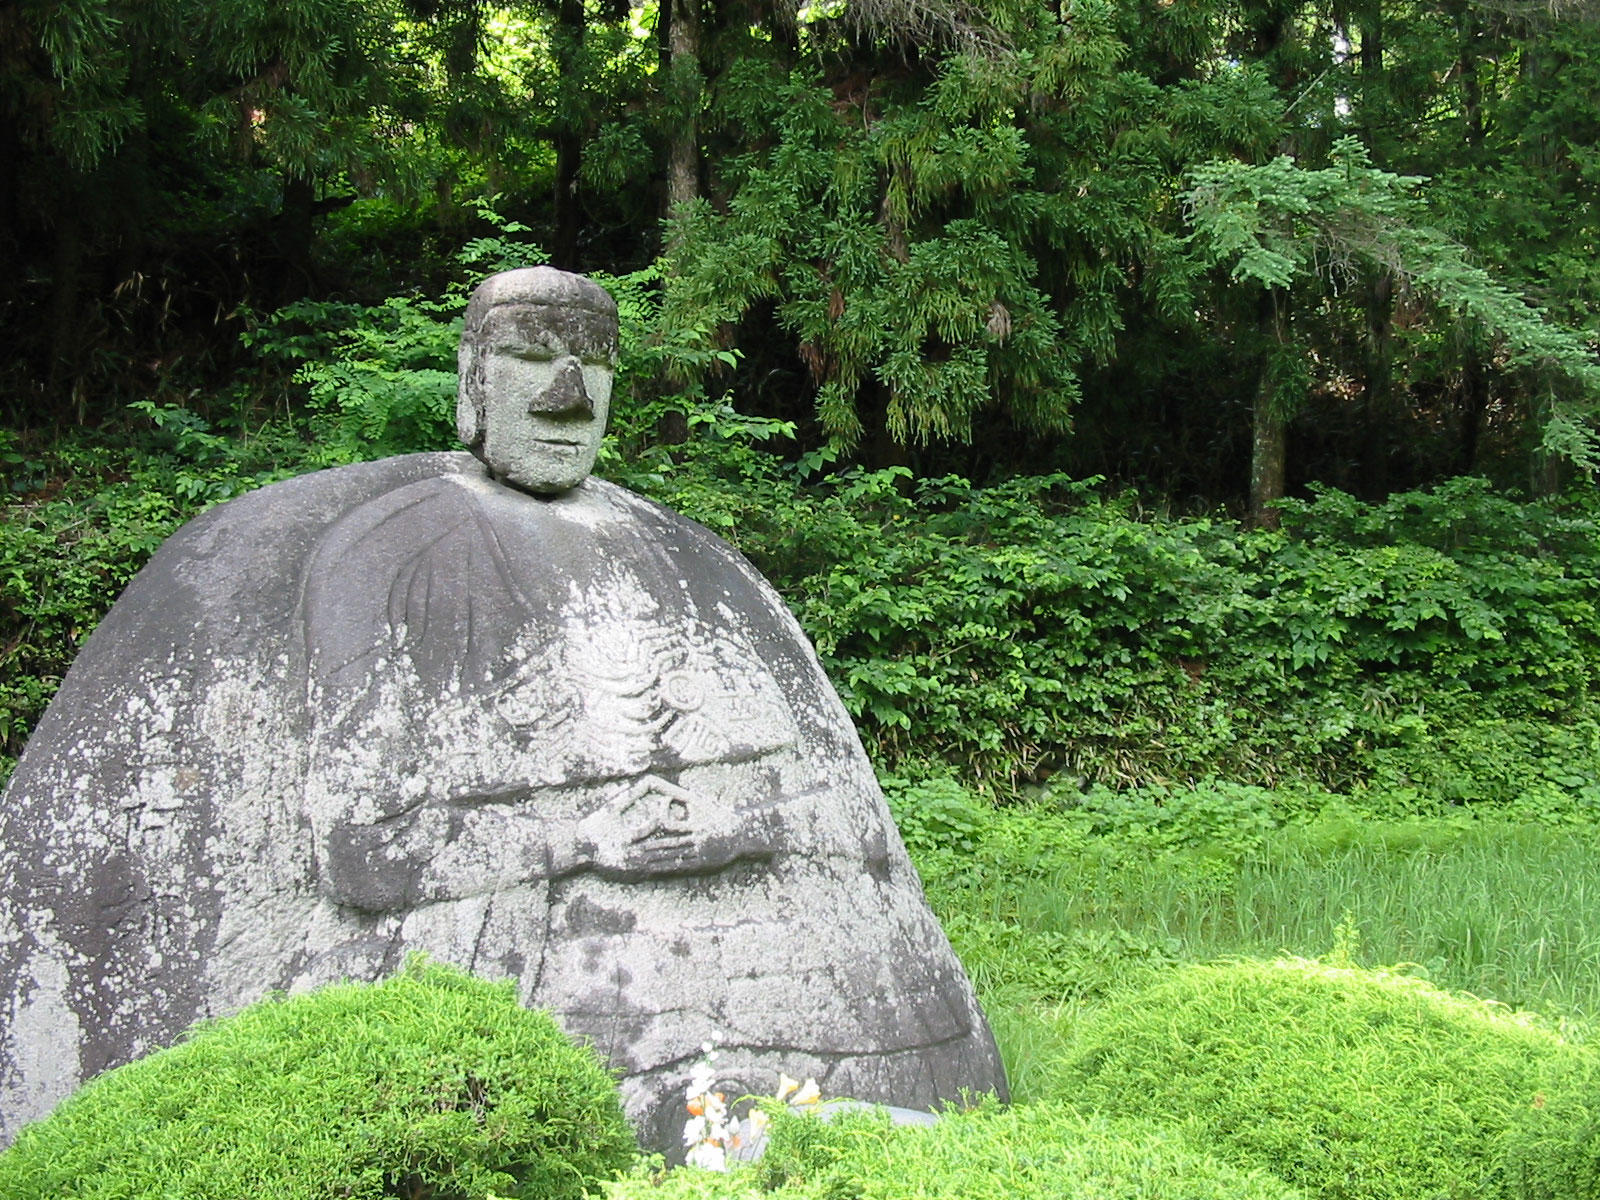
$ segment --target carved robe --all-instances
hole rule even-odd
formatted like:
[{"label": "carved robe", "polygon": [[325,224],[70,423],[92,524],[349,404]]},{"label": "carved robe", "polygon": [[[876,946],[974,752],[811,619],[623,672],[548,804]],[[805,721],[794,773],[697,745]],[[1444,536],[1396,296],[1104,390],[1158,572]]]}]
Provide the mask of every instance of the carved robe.
[{"label": "carved robe", "polygon": [[0,813],[0,1136],[46,1111],[83,1078],[173,1040],[193,1019],[233,1011],[270,990],[388,973],[413,949],[518,983],[525,1002],[547,1007],[612,1058],[646,1143],[670,1150],[681,1127],[681,1091],[703,1041],[718,1040],[730,1090],[770,1091],[778,1072],[817,1076],[826,1093],[927,1108],[964,1090],[1004,1090],[1003,1073],[970,987],[926,906],[852,726],[788,610],[746,561],[703,528],[600,480],[545,500],[496,485],[468,454],[410,456],[307,476],[243,497],[192,522],[161,549],[88,643],[20,763]]}]

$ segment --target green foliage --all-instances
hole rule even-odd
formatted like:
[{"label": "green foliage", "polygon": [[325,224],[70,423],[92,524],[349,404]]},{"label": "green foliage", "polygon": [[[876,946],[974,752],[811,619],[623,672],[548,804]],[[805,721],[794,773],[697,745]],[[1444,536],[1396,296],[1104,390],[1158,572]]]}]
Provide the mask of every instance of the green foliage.
[{"label": "green foliage", "polygon": [[1181,1123],[1204,1144],[1238,1165],[1272,1172],[1325,1200],[1395,1198],[1587,1197],[1600,1185],[1593,1106],[1600,1061],[1535,1020],[1475,999],[1452,995],[1406,975],[1297,960],[1190,965],[1115,998],[1078,1029],[1057,1077],[1058,1094],[1084,1109]]},{"label": "green foliage", "polygon": [[[1469,258],[1468,249],[1437,227],[1413,192],[1425,180],[1376,169],[1360,141],[1348,136],[1334,142],[1328,168],[1304,169],[1284,155],[1258,167],[1226,159],[1195,167],[1184,200],[1204,259],[1228,264],[1234,281],[1248,280],[1269,288],[1289,287],[1306,274],[1351,277],[1362,267],[1380,269],[1428,293],[1434,304],[1470,329],[1483,331],[1507,347],[1509,364],[1562,376],[1580,388],[1585,412],[1600,406],[1600,373],[1591,346],[1579,332],[1563,327]],[[1553,435],[1564,452],[1585,466],[1593,462],[1596,448],[1581,436],[1581,427],[1570,419],[1556,426]]]},{"label": "green foliage", "polygon": [[116,0],[76,0],[67,4],[26,3],[20,32],[32,37],[46,57],[35,83],[50,87],[49,103],[30,97],[43,111],[44,138],[76,171],[92,169],[163,110],[161,90],[151,75],[195,98],[202,131],[225,146],[240,133],[240,101],[247,101],[260,114],[249,134],[270,159],[301,173],[359,162],[361,138],[353,137],[352,120],[366,114],[382,94],[398,10],[387,4],[357,4],[342,0],[297,0],[277,5],[242,2],[211,6],[176,0],[141,6]]},{"label": "green foliage", "polygon": [[1588,786],[1595,734],[1586,707],[1597,663],[1596,525],[1584,512],[1513,503],[1470,479],[1370,506],[1333,491],[1286,505],[1282,532],[1246,531],[1228,522],[1137,513],[1130,498],[1108,500],[1061,476],[1021,478],[983,490],[952,477],[904,487],[904,472],[842,472],[823,487],[800,488],[772,463],[747,452],[708,480],[710,462],[691,456],[653,494],[732,537],[791,601],[882,766],[939,758],[1004,793],[1048,776],[1059,792],[1099,781],[1115,787],[1215,776],[1262,784],[1297,776],[1339,790],[1371,784],[1426,800],[1510,802],[1543,789]]},{"label": "green foliage", "polygon": [[464,300],[455,296],[438,301],[394,296],[376,307],[302,300],[277,311],[246,335],[245,341],[260,356],[294,365],[294,381],[306,389],[312,416],[310,428],[321,465],[337,465],[401,453],[455,448],[456,357]]},{"label": "green foliage", "polygon": [[716,332],[772,302],[783,337],[806,370],[820,428],[843,447],[884,435],[902,444],[978,440],[995,407],[1020,426],[1057,433],[1068,430],[1084,370],[1109,360],[1138,279],[1166,313],[1181,314],[1192,269],[1175,242],[1169,162],[1186,142],[1203,142],[1216,153],[1235,144],[1184,120],[1205,103],[1234,103],[1237,124],[1263,123],[1261,95],[1243,94],[1236,77],[1163,88],[1117,71],[1126,49],[1114,29],[1115,7],[1084,3],[1059,22],[1035,6],[1007,3],[985,9],[985,19],[1005,30],[1003,51],[933,53],[920,73],[887,68],[844,89],[820,73],[825,55],[790,71],[755,59],[730,68],[714,93],[712,119],[742,133],[743,150],[720,172],[729,202],[696,206],[674,227],[666,307],[674,324]]},{"label": "green foliage", "polygon": [[865,721],[890,764],[910,751],[945,756],[1000,782],[1069,765],[1060,753],[1069,739],[1083,750],[1098,743],[1099,770],[1115,773],[1119,765],[1106,745],[1162,685],[1181,687],[1175,660],[1246,602],[1235,562],[1209,560],[1204,548],[1221,542],[1210,525],[1138,525],[1081,486],[1058,476],[1016,480],[981,491],[958,479],[922,481],[909,497],[900,495],[891,476],[849,478],[808,527],[832,539],[834,552],[812,577],[786,590],[854,715]]},{"label": "green foliage", "polygon": [[655,215],[642,200],[651,162],[639,149],[655,122],[639,105],[655,52],[615,5],[591,13],[572,39],[553,4],[489,8],[456,0],[231,0],[219,4],[184,0],[27,0],[9,7],[0,70],[0,118],[7,130],[0,205],[19,269],[0,282],[4,330],[16,353],[6,364],[5,414],[29,427],[110,417],[154,386],[211,391],[243,365],[235,347],[239,314],[301,297],[365,300],[430,286],[477,201],[499,193],[543,229],[555,141],[597,151],[587,173],[573,159],[560,192],[594,218],[632,226],[624,240],[641,244]]},{"label": "green foliage", "polygon": [[655,1176],[644,1173],[604,1187],[606,1200],[756,1200],[767,1195],[784,1200],[896,1200],[911,1195],[938,1200],[1291,1200],[1299,1194],[1269,1173],[1232,1168],[1197,1150],[1178,1133],[1138,1123],[1079,1117],[1059,1106],[998,1107],[989,1103],[970,1111],[949,1111],[932,1127],[892,1127],[886,1115],[872,1112],[838,1114],[825,1121],[809,1116],[777,1115],[767,1152],[756,1165],[722,1174],[685,1169]]},{"label": "green foliage", "polygon": [[1208,779],[1187,787],[1152,785],[1116,792],[1096,786],[1072,802],[1072,812],[1095,835],[1109,844],[1131,841],[1150,853],[1167,854],[1200,848],[1239,861],[1259,850],[1268,833],[1296,814],[1290,797],[1258,787]]},{"label": "green foliage", "polygon": [[991,1004],[1045,999],[1053,1003],[1103,998],[1114,990],[1178,962],[1179,942],[1170,938],[1156,938],[1120,929],[1026,929],[1019,924],[968,914],[956,908],[944,920],[945,931],[974,984]]},{"label": "green foliage", "polygon": [[598,1181],[628,1165],[636,1152],[614,1082],[590,1050],[572,1045],[547,1014],[521,1009],[510,984],[490,984],[442,966],[413,962],[401,974],[375,985],[336,985],[299,997],[269,999],[235,1016],[204,1025],[176,1046],[98,1077],[46,1118],[26,1128],[0,1159],[0,1192],[13,1200],[224,1200],[427,1197],[480,1200],[491,1192],[509,1198],[579,1198]]},{"label": "green foliage", "polygon": [[[1361,962],[1409,962],[1437,984],[1582,1023],[1600,1018],[1600,893],[1592,868],[1597,843],[1592,805],[1575,796],[1492,815],[1481,809],[1418,817],[1414,793],[1365,793],[1359,798],[1203,784],[1192,789],[1145,788],[1085,799],[1081,807],[1042,802],[989,809],[965,850],[912,844],[928,897],[991,1013],[1023,1039],[1054,1040],[1034,1018],[1059,1006],[1099,1002],[1111,991],[1169,965],[1234,956],[1317,955],[1339,941]],[[1039,1095],[1040,1063],[1002,1036],[1015,1093],[1027,1099]]]},{"label": "green foliage", "polygon": [[988,806],[954,780],[949,778],[909,779],[886,775],[880,781],[891,812],[906,846],[913,852],[930,853],[942,851],[969,854],[976,848],[979,836],[986,827],[992,814]]},{"label": "green foliage", "polygon": [[[210,392],[237,368],[238,315],[305,295],[316,304],[435,294],[452,242],[490,195],[562,263],[622,276],[668,245],[664,317],[678,365],[645,388],[650,405],[729,380],[738,411],[795,424],[802,452],[986,472],[1044,465],[1163,485],[1216,502],[1238,496],[1244,399],[1269,394],[1303,415],[1289,442],[1289,477],[1332,479],[1372,497],[1456,470],[1504,469],[1512,457],[1561,455],[1590,470],[1600,459],[1587,425],[1596,378],[1584,338],[1599,314],[1594,157],[1600,89],[1593,14],[1389,4],[1125,4],[917,6],[874,0],[803,9],[700,5],[694,55],[674,52],[644,8],[545,3],[487,7],[462,0],[229,0],[27,0],[10,6],[0,84],[9,172],[0,193],[20,268],[0,284],[8,416],[31,427],[119,417],[129,401]],[[345,364],[305,383],[350,392],[379,425],[412,423],[429,408],[390,377]],[[662,230],[659,145],[688,136],[701,198]],[[1263,282],[1295,292],[1272,355],[1249,311]]]}]

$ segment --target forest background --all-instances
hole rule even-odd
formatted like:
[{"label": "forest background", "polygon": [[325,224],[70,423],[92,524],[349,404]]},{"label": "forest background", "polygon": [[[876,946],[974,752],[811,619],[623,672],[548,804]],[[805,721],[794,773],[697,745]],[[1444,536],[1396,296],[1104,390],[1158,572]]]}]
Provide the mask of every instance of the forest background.
[{"label": "forest background", "polygon": [[[242,491],[311,469],[454,444],[455,349],[467,290],[489,271],[543,261],[597,275],[619,299],[624,343],[603,474],[697,518],[740,546],[792,605],[856,720],[934,905],[981,992],[1022,1100],[1089,1094],[1103,1066],[1107,1103],[1193,1114],[1202,1061],[1168,1062],[1175,981],[1196,978],[1197,1020],[1263,1068],[1261,1092],[1218,1074],[1205,1144],[1323,1195],[1487,1195],[1479,1103],[1456,1150],[1409,1142],[1414,1096],[1477,1082],[1484,1105],[1544,1104],[1547,1085],[1515,1076],[1528,1053],[1468,1022],[1479,1065],[1443,1062],[1434,1028],[1409,1052],[1347,1053],[1428,979],[1542,1013],[1600,1080],[1600,859],[1600,440],[1600,6],[1586,0],[844,0],[802,7],[763,0],[527,0],[15,0],[0,18],[0,779],[7,773],[79,647],[125,583],[181,521]],[[1256,1000],[1278,986],[1258,961],[1282,953],[1321,957],[1345,997],[1353,964],[1408,964],[1403,975],[1367,973],[1388,1015],[1328,1016],[1320,1050],[1251,1041],[1278,1026],[1197,966],[1228,956]],[[1162,1025],[1141,1066],[1074,1049],[1100,1019]],[[1389,1104],[1325,1138],[1326,1096]],[[1457,1192],[1415,1165],[1464,1162]],[[1505,1194],[1593,1196],[1596,1175],[1565,1187]]]},{"label": "forest background", "polygon": [[[450,444],[453,343],[464,288],[492,268],[540,260],[604,276],[622,300],[627,345],[611,474],[729,531],[790,596],[887,762],[912,743],[1006,788],[1071,768],[1084,779],[1304,774],[1336,787],[1361,781],[1345,716],[1273,720],[1286,694],[1359,681],[1365,709],[1407,709],[1392,676],[1422,669],[1450,692],[1528,683],[1500,659],[1514,640],[1538,679],[1536,712],[1584,705],[1589,651],[1528,641],[1528,598],[1481,579],[1485,552],[1530,588],[1553,568],[1573,582],[1588,506],[1600,323],[1600,9],[1520,0],[1330,3],[873,0],[817,6],[700,0],[636,7],[563,0],[494,7],[471,0],[23,1],[0,16],[0,305],[0,456],[10,517],[0,549],[5,753],[15,754],[64,665],[122,582],[181,517],[254,484],[316,466]],[[1135,519],[1138,564],[1112,543],[1069,562],[1054,548],[1109,513]],[[1154,682],[1190,743],[1152,756],[1151,728]],[[931,574],[953,539],[973,561],[970,578]],[[1264,747],[1293,731],[1304,747],[1270,769]],[[922,710],[942,705],[971,727],[937,731]],[[1417,510],[1390,498],[1441,485]],[[1263,756],[1222,748],[1262,735]]]}]

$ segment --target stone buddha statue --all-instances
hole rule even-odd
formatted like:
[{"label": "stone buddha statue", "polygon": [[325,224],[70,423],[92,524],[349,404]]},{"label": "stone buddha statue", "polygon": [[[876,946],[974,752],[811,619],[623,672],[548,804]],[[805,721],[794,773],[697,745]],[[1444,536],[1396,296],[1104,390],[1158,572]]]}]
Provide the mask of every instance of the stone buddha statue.
[{"label": "stone buddha statue", "polygon": [[788,609],[742,556],[700,526],[590,474],[608,414],[618,335],[614,302],[593,282],[545,267],[492,276],[471,297],[461,349],[458,430],[472,453],[413,455],[316,473],[244,496],[191,521],[150,561],[91,638],[29,745],[0,807],[0,1140],[88,1077],[172,1040],[195,1019],[231,1012],[270,990],[384,976],[415,950],[518,985],[524,1003],[548,1008],[618,1067],[628,1110],[647,1146],[680,1153],[683,1090],[704,1042],[716,1041],[727,1092],[771,1092],[779,1074],[817,1077],[825,1093],[928,1109],[965,1091],[1004,1091],[1003,1070],[971,989],[926,904],[850,721]]}]

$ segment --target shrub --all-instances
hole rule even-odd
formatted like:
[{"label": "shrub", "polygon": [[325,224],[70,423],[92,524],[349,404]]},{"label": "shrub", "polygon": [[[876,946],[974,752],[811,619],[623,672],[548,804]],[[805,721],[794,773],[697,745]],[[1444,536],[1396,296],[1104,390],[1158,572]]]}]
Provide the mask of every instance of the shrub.
[{"label": "shrub", "polygon": [[[1250,785],[1387,796],[1396,814],[1462,805],[1556,809],[1600,799],[1600,526],[1581,505],[1517,504],[1466,478],[1371,505],[1332,491],[1285,505],[1282,531],[1249,530],[1224,520],[1165,517],[1061,475],[1022,477],[981,489],[955,477],[914,480],[907,468],[841,470],[802,485],[828,458],[818,450],[791,463],[768,451],[788,423],[739,415],[724,401],[689,392],[616,404],[618,435],[602,454],[603,473],[715,529],[750,557],[794,608],[877,764],[898,777],[958,775],[1000,799],[1046,792],[1058,803],[1103,809],[1101,825],[1160,824],[1174,786],[1227,778],[1203,799],[1220,821],[1260,805]],[[224,436],[190,411],[141,402],[153,427],[133,449],[68,444],[30,461],[0,511],[0,776],[19,750],[83,637],[161,538],[201,507],[289,473],[383,452],[442,446],[449,441],[448,302],[396,300],[375,308],[302,306],[257,330],[257,349],[295,362],[316,400],[309,418],[275,420],[244,441]],[[615,281],[624,312],[622,375],[632,391],[674,371],[685,350],[653,305],[649,271]],[[914,849],[957,848],[973,822],[963,800],[919,784],[900,797],[899,816],[927,808],[927,820],[905,826]],[[655,445],[656,423],[669,415],[690,432],[686,444]]]},{"label": "shrub", "polygon": [[1197,1151],[1174,1131],[1075,1115],[1060,1106],[1019,1106],[1004,1110],[989,1104],[971,1112],[950,1112],[930,1127],[895,1126],[881,1113],[842,1114],[827,1122],[808,1116],[777,1115],[768,1151],[758,1164],[722,1175],[687,1169],[652,1178],[641,1175],[605,1187],[608,1200],[755,1200],[768,1195],[785,1200],[891,1200],[912,1196],[932,1200],[1284,1200],[1299,1194],[1266,1172],[1236,1169]]},{"label": "shrub", "polygon": [[1113,998],[1076,1034],[1055,1078],[1056,1095],[1089,1110],[1189,1123],[1199,1142],[1239,1165],[1268,1170],[1326,1200],[1525,1197],[1587,1199],[1600,1193],[1600,1155],[1591,1108],[1600,1078],[1595,1057],[1526,1016],[1398,974],[1288,959],[1188,966]]},{"label": "shrub", "polygon": [[1418,804],[1517,801],[1530,792],[1571,791],[1600,781],[1600,753],[1589,695],[1600,674],[1600,525],[1588,515],[1506,500],[1471,478],[1371,505],[1334,491],[1286,507],[1282,532],[1243,529],[1230,521],[1166,518],[1062,476],[1019,477],[982,489],[956,478],[914,480],[905,468],[842,471],[804,488],[768,456],[743,447],[738,455],[686,454],[652,496],[730,536],[793,605],[878,764],[899,775],[915,775],[931,759],[1003,796],[1049,778],[1053,790],[1103,783],[1119,790],[1211,776],[1267,786],[1288,780],[1346,791],[1372,786],[1415,791]]},{"label": "shrub", "polygon": [[572,1045],[547,1014],[520,1008],[511,985],[480,981],[453,969],[415,959],[398,976],[374,985],[338,984],[299,997],[268,999],[230,1018],[200,1026],[187,1041],[98,1077],[42,1121],[27,1127],[0,1160],[0,1194],[11,1200],[311,1200],[401,1197],[410,1200],[481,1200],[491,1191],[508,1197],[573,1198],[631,1161],[636,1149],[613,1080],[590,1050]]}]

